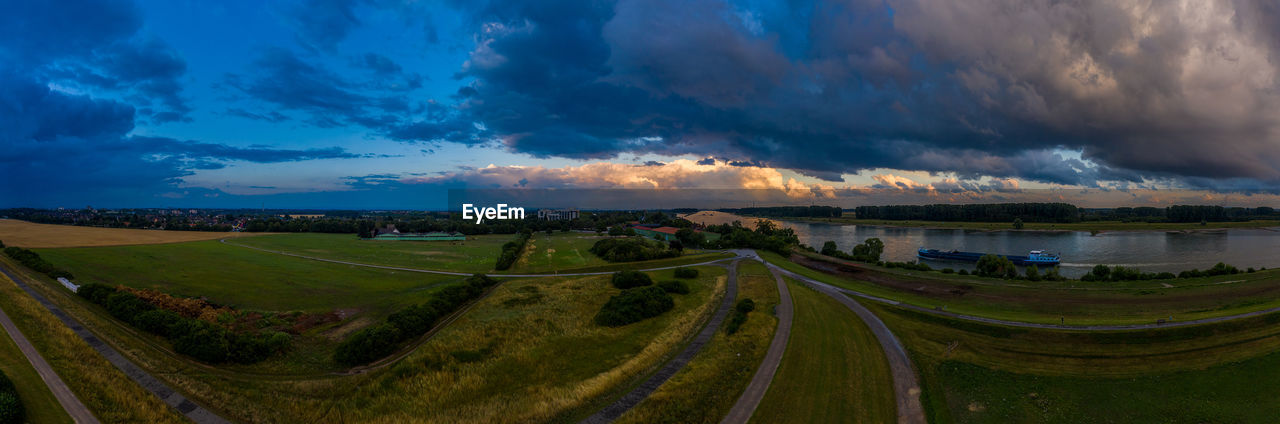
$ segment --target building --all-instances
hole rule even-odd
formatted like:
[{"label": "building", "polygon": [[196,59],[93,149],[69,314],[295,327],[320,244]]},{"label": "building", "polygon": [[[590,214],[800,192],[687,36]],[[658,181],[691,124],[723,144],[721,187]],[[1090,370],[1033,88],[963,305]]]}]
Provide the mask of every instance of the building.
[{"label": "building", "polygon": [[567,209],[538,209],[538,218],[546,220],[568,220],[577,219],[579,216],[579,210],[572,208]]},{"label": "building", "polygon": [[373,240],[397,241],[466,241],[465,235],[457,232],[450,233],[446,232],[410,233],[403,233],[396,229],[394,225],[387,225],[387,226],[376,230]]}]

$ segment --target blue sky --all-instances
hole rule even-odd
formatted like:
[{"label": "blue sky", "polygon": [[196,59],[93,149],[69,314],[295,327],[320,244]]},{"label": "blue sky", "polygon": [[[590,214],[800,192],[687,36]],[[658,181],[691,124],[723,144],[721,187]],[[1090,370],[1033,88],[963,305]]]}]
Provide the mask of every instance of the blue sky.
[{"label": "blue sky", "polygon": [[1280,9],[1263,1],[1064,4],[1042,2],[808,1],[439,1],[335,0],[276,2],[111,1],[6,2],[0,24],[0,142],[10,147],[0,154],[0,206],[73,207],[187,206],[441,209],[447,188],[544,187],[835,188],[1093,188],[1117,190],[1195,189],[1216,192],[1280,189],[1280,78]]}]

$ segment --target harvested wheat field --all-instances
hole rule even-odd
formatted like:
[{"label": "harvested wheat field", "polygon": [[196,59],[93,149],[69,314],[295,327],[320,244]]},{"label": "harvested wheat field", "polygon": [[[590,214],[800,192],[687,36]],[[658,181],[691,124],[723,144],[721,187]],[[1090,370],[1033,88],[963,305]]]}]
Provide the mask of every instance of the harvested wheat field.
[{"label": "harvested wheat field", "polygon": [[58,248],[173,243],[261,235],[266,233],[175,231],[85,227],[65,225],[41,224],[9,219],[0,219],[0,240],[7,246],[17,246],[27,248]]}]

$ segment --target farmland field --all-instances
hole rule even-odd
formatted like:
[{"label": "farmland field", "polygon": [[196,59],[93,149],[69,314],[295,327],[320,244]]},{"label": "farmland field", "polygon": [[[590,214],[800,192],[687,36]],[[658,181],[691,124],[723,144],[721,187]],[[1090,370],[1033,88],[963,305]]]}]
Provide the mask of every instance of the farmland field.
[{"label": "farmland field", "polygon": [[152,230],[86,227],[64,225],[42,224],[9,219],[0,219],[0,240],[7,246],[17,246],[27,248],[50,248],[129,245],[172,243],[229,238],[252,237],[262,233],[209,232]]},{"label": "farmland field", "polygon": [[896,421],[896,409],[889,366],[877,340],[864,323],[849,309],[835,300],[789,278],[785,278],[794,303],[795,316],[787,350],[767,393],[752,418],[752,422],[765,423],[791,421],[813,423],[836,422],[880,423]]}]

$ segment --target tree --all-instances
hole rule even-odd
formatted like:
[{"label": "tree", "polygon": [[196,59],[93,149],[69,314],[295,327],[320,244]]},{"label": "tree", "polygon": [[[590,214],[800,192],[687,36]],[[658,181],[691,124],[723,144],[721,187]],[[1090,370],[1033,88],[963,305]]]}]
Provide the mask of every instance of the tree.
[{"label": "tree", "polygon": [[1015,218],[1013,222],[1013,228],[1016,229],[1020,230],[1024,228],[1024,224],[1021,218]]},{"label": "tree", "polygon": [[873,238],[875,237],[866,239],[864,243],[867,247],[867,262],[875,262],[879,261],[884,250],[885,244],[878,238]]},{"label": "tree", "polygon": [[986,254],[979,259],[976,265],[976,273],[981,276],[1011,278],[1017,277],[1017,270],[1013,263],[1007,257],[991,254]]},{"label": "tree", "polygon": [[835,256],[835,253],[839,252],[837,245],[834,241],[825,241],[820,253],[824,255],[831,256]]},{"label": "tree", "polygon": [[1025,274],[1028,280],[1033,281],[1040,281],[1041,277],[1037,266],[1031,265],[1025,269]]}]

